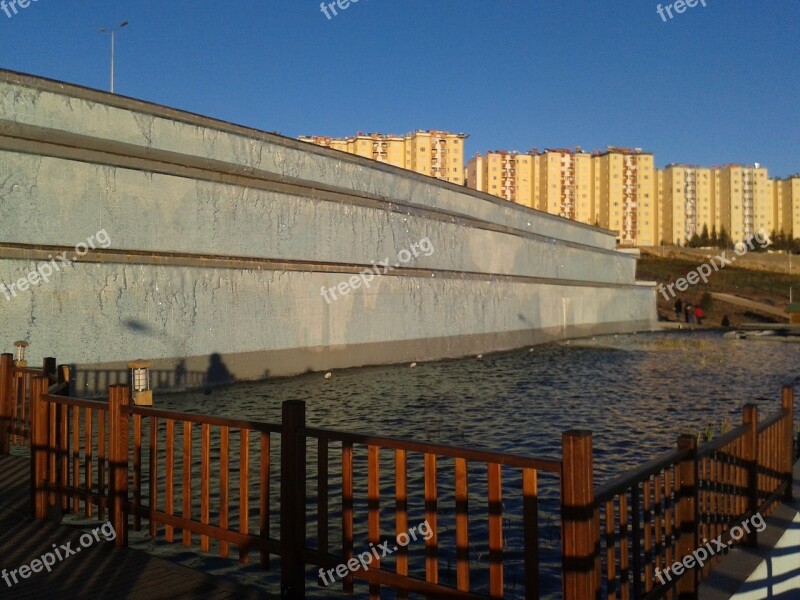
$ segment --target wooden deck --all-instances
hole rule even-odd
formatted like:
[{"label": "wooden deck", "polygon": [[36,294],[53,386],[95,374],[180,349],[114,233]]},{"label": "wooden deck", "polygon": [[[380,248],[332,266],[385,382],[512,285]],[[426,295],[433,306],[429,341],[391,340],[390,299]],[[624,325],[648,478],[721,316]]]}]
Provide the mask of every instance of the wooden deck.
[{"label": "wooden deck", "polygon": [[[237,585],[132,549],[115,547],[101,536],[101,540],[56,564],[50,572],[33,573],[12,587],[0,578],[0,598],[12,598],[21,600],[46,599],[138,599],[149,600],[163,598],[231,599],[238,598],[266,599],[271,598],[257,590]],[[0,568],[9,572],[31,562],[52,549],[53,544],[62,545],[71,542],[71,549],[81,548],[78,539],[87,531],[86,527],[58,524],[50,520],[33,520],[29,506],[29,459],[17,456],[0,456]]]}]

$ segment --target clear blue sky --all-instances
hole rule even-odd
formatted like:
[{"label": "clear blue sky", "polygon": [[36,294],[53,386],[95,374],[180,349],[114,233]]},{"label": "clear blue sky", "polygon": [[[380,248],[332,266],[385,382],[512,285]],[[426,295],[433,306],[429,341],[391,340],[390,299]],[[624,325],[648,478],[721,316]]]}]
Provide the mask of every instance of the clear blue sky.
[{"label": "clear blue sky", "polygon": [[360,0],[328,21],[317,0],[150,0],[38,0],[9,19],[0,11],[0,67],[107,90],[110,40],[96,29],[129,19],[130,25],[117,36],[117,93],[292,136],[304,134],[348,135],[360,130],[402,133],[415,129],[440,129],[469,133],[467,155],[490,149],[526,149],[580,145],[589,150],[612,145],[641,147],[655,153],[657,166],[683,161],[705,165],[733,162],[761,162],[777,177],[800,171],[800,57],[798,0],[709,0],[663,23],[652,0]]}]

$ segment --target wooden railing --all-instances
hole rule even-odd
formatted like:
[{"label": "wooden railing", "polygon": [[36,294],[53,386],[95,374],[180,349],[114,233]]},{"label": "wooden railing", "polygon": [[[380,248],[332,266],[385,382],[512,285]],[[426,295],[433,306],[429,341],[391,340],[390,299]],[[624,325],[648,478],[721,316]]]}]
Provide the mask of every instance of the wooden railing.
[{"label": "wooden railing", "polygon": [[[697,585],[718,558],[663,581],[656,574],[691,554],[705,540],[728,535],[732,526],[760,512],[765,517],[779,499],[790,497],[794,434],[792,389],[784,387],[782,411],[760,422],[756,405],[746,405],[741,426],[699,448],[695,436],[679,436],[677,448],[596,489],[593,481],[592,432],[572,430],[563,434],[561,460],[549,460],[308,427],[303,402],[285,402],[280,425],[130,406],[128,386],[111,385],[108,400],[84,400],[61,395],[67,375],[49,359],[48,366],[27,378],[28,413],[32,467],[32,502],[35,516],[43,519],[53,508],[111,519],[117,533],[116,544],[126,545],[129,528],[144,529],[153,537],[229,557],[234,551],[243,563],[257,552],[261,566],[269,569],[271,556],[280,557],[282,597],[304,598],[307,564],[326,571],[355,561],[359,553],[398,537],[424,520],[431,533],[417,547],[400,545],[385,559],[350,568],[337,585],[348,595],[358,580],[368,587],[371,598],[379,598],[382,585],[394,588],[402,599],[412,592],[430,597],[474,598],[539,597],[542,554],[560,560],[564,599],[696,597]],[[12,417],[13,380],[25,380],[10,364],[10,354],[0,360],[0,414],[6,438],[21,437],[18,417]],[[559,544],[543,550],[542,514],[556,518]],[[522,581],[509,582],[512,562]],[[44,372],[60,373],[60,386]],[[756,544],[755,531],[743,541]]]},{"label": "wooden railing", "polygon": [[[696,597],[699,582],[722,557],[722,553],[709,556],[705,564],[677,573],[668,569],[717,537],[726,544],[737,543],[729,534],[732,527],[758,514],[767,517],[778,500],[791,497],[794,433],[792,388],[784,387],[781,411],[759,423],[757,405],[749,404],[744,407],[742,424],[726,434],[698,448],[696,436],[681,435],[678,440],[677,448],[595,490],[594,503],[600,523],[599,555],[597,580],[605,598],[624,598]],[[742,541],[752,546],[757,543],[757,532],[749,528]]]}]

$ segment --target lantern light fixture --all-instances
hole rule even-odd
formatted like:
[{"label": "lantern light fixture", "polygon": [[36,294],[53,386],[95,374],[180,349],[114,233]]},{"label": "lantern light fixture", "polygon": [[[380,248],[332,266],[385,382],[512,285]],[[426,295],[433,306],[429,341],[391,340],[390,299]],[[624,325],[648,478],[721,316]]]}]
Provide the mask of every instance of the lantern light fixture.
[{"label": "lantern light fixture", "polygon": [[150,374],[151,362],[144,360],[137,360],[129,363],[128,367],[130,370],[130,383],[133,401],[135,405],[146,406],[153,406],[153,396],[150,384]]},{"label": "lantern light fixture", "polygon": [[16,341],[14,344],[14,365],[19,368],[27,367],[27,362],[25,358],[27,349],[30,343],[23,341]]}]

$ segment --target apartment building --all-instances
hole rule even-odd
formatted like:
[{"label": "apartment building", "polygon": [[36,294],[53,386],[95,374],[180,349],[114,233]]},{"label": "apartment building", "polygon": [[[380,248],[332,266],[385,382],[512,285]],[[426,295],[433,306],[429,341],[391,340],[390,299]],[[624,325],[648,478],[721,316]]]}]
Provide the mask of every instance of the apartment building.
[{"label": "apartment building", "polygon": [[485,156],[479,153],[468,161],[466,169],[466,176],[467,186],[531,208],[539,208],[534,205],[534,167],[535,157],[530,153],[521,154],[517,152],[498,150],[500,151],[488,151]]},{"label": "apartment building", "polygon": [[535,207],[546,212],[586,223],[594,224],[598,220],[594,202],[593,162],[591,154],[577,147],[573,149],[547,149],[542,152],[535,151],[536,166],[534,196]]},{"label": "apartment building", "polygon": [[323,136],[301,136],[299,140],[328,147],[389,164],[462,185],[464,181],[464,141],[468,135],[434,130],[425,131],[420,130],[403,135],[359,132],[357,135],[344,138],[335,138]]},{"label": "apartment building", "polygon": [[712,192],[716,213],[718,215],[717,230],[725,229],[735,242],[752,236],[761,229],[769,233],[775,228],[774,185],[768,176],[768,170],[757,163],[752,166],[733,164],[717,167],[712,167],[714,188]]},{"label": "apartment building", "polygon": [[773,180],[773,209],[775,221],[775,230],[783,233],[792,237],[800,237],[800,174],[796,174],[786,178]]},{"label": "apartment building", "polygon": [[659,228],[659,219],[657,201],[656,179],[653,154],[639,149],[608,147],[605,151],[596,153],[592,156],[595,202],[598,224],[602,227],[618,232],[618,244],[622,246],[649,246],[658,244]]},{"label": "apartment building", "polygon": [[662,170],[657,169],[656,200],[660,209],[660,228],[659,241],[672,244],[686,244],[695,234],[700,235],[705,226],[709,233],[717,226],[716,213],[712,191],[712,169],[692,165],[672,164]]}]

